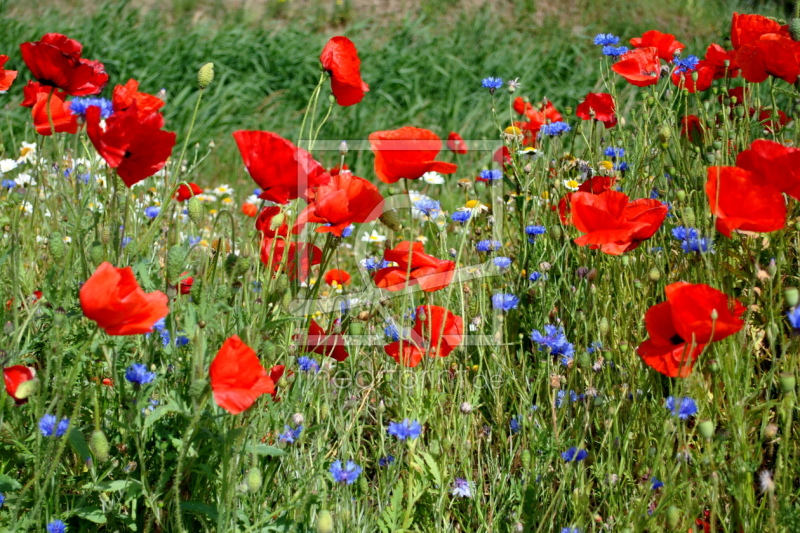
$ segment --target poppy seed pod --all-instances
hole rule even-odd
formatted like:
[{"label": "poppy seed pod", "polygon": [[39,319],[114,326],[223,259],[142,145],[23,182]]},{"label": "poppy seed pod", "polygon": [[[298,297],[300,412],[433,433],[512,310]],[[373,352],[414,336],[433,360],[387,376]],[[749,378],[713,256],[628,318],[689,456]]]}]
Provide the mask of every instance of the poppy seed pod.
[{"label": "poppy seed pod", "polygon": [[698,427],[699,433],[704,439],[709,440],[713,437],[715,428],[714,422],[708,419],[706,419],[699,422]]},{"label": "poppy seed pod", "polygon": [[214,78],[214,63],[206,63],[199,69],[198,74],[198,87],[202,90],[206,89],[212,82]]},{"label": "poppy seed pod", "polygon": [[102,430],[96,429],[98,430],[93,431],[90,437],[90,448],[96,459],[100,462],[106,462],[109,458],[110,445],[105,435]]},{"label": "poppy seed pod", "polygon": [[326,510],[322,510],[317,514],[316,527],[317,533],[332,533],[334,530],[334,523],[333,518],[330,512]]},{"label": "poppy seed pod", "polygon": [[262,476],[260,470],[256,467],[252,467],[249,471],[246,480],[246,484],[248,491],[252,493],[257,492],[261,488],[262,484]]},{"label": "poppy seed pod", "polygon": [[796,384],[796,379],[794,375],[788,373],[784,373],[779,376],[779,381],[782,394],[790,394],[794,392]]},{"label": "poppy seed pod", "polygon": [[666,511],[667,524],[672,531],[676,531],[680,530],[681,516],[680,510],[674,506],[669,506]]},{"label": "poppy seed pod", "polygon": [[797,288],[793,287],[789,287],[784,290],[784,294],[786,303],[789,307],[793,308],[797,306],[800,299],[800,292]]},{"label": "poppy seed pod", "polygon": [[90,259],[94,265],[98,265],[104,261],[105,251],[104,247],[100,241],[94,241],[91,246],[90,251]]}]

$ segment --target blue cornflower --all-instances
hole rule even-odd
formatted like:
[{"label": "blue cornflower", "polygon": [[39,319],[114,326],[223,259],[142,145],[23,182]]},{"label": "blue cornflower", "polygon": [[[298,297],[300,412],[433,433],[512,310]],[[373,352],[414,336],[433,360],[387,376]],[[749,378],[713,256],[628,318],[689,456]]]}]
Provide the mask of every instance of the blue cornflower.
[{"label": "blue cornflower", "polygon": [[394,323],[387,320],[387,324],[384,329],[385,335],[391,338],[393,342],[399,341],[400,337],[400,333],[397,327]]},{"label": "blue cornflower", "polygon": [[497,293],[492,296],[492,304],[494,309],[498,309],[502,311],[508,311],[512,309],[516,309],[520,300],[518,297],[513,294],[507,293]]},{"label": "blue cornflower", "polygon": [[1,508],[5,500],[5,496],[1,493],[0,494],[0,506]]},{"label": "blue cornflower", "polygon": [[332,463],[329,470],[332,475],[335,482],[341,483],[345,483],[349,485],[355,482],[363,469],[351,460],[347,462],[345,467],[343,469],[341,460],[337,460]]},{"label": "blue cornflower", "polygon": [[125,376],[126,380],[136,385],[143,385],[151,382],[156,378],[156,374],[152,372],[148,372],[146,365],[139,363],[134,363],[126,369]]},{"label": "blue cornflower", "polygon": [[160,207],[158,206],[150,206],[145,209],[145,210],[144,214],[149,218],[153,218],[157,217],[160,212]]},{"label": "blue cornflower", "polygon": [[539,345],[539,352],[549,348],[551,354],[561,356],[572,357],[574,353],[574,348],[573,344],[569,343],[564,332],[563,326],[558,327],[548,324],[544,328],[545,331],[543,335],[539,330],[533,330],[530,337],[533,342]]},{"label": "blue cornflower", "polygon": [[678,226],[673,228],[671,232],[673,237],[679,240],[685,240],[698,237],[698,233],[697,229],[688,227]]},{"label": "blue cornflower", "polygon": [[544,234],[546,230],[545,226],[537,225],[529,225],[525,227],[525,232],[528,236],[528,243],[534,243],[537,236]]},{"label": "blue cornflower", "polygon": [[566,391],[564,390],[558,390],[556,399],[554,403],[556,408],[561,406],[565,397],[569,395],[570,402],[574,402],[585,399],[585,394],[578,394],[573,390]]},{"label": "blue cornflower", "polygon": [[664,486],[664,483],[660,481],[657,477],[653,476],[650,481],[651,483],[651,490],[656,490]]},{"label": "blue cornflower", "polygon": [[486,182],[493,183],[502,180],[503,175],[501,170],[495,169],[485,170],[480,171],[479,179]]},{"label": "blue cornflower", "polygon": [[[153,329],[159,334],[163,346],[169,345],[171,338],[170,333],[166,326],[165,318],[161,318],[153,325]],[[149,338],[150,334],[149,333],[145,336]]]},{"label": "blue cornflower", "polygon": [[383,259],[371,257],[363,260],[363,265],[368,271],[372,271],[381,269],[389,266],[389,262]]},{"label": "blue cornflower", "polygon": [[461,223],[463,226],[471,217],[471,211],[465,210],[457,210],[451,215],[451,219],[455,222]]},{"label": "blue cornflower", "polygon": [[189,343],[189,339],[187,336],[179,334],[176,339],[175,342],[175,346],[181,347],[186,345]]},{"label": "blue cornflower", "polygon": [[457,477],[455,478],[451,492],[452,495],[464,498],[472,498],[472,488],[473,484],[471,481],[467,481],[466,479]]},{"label": "blue cornflower", "polygon": [[537,271],[533,271],[529,276],[529,280],[533,282],[535,282],[542,278],[542,274],[541,273]]},{"label": "blue cornflower", "polygon": [[494,251],[502,247],[502,242],[495,240],[481,240],[476,245],[476,250],[479,252],[485,252]]},{"label": "blue cornflower", "polygon": [[2,187],[4,188],[11,189],[16,187],[16,181],[12,179],[3,179],[2,182]]},{"label": "blue cornflower", "polygon": [[437,218],[441,213],[441,206],[439,201],[434,200],[430,198],[424,198],[414,203],[414,208],[421,212],[425,215],[431,218]]},{"label": "blue cornflower", "polygon": [[567,462],[579,462],[583,460],[588,456],[588,451],[581,449],[580,450],[575,447],[570,447],[569,449],[561,453],[561,457]]},{"label": "blue cornflower", "polygon": [[390,435],[395,436],[398,440],[415,439],[420,436],[422,428],[418,421],[412,421],[407,418],[400,422],[390,422],[387,432]]},{"label": "blue cornflower", "polygon": [[548,136],[557,136],[569,131],[571,131],[571,127],[566,123],[562,121],[557,121],[549,124],[542,125],[540,129],[539,134],[541,136],[547,135]]},{"label": "blue cornflower", "polygon": [[609,33],[600,33],[595,36],[593,41],[594,45],[603,46],[615,45],[619,43],[620,39],[619,37]]},{"label": "blue cornflower", "polygon": [[503,86],[503,79],[498,77],[487,77],[482,80],[482,87],[489,89],[491,93]]},{"label": "blue cornflower", "polygon": [[620,47],[612,46],[603,46],[602,51],[603,55],[610,57],[617,58],[623,55],[629,51],[628,47],[624,46],[618,46]]},{"label": "blue cornflower", "polygon": [[570,528],[572,527],[565,527],[561,529],[560,533],[581,533],[581,531],[576,527]]},{"label": "blue cornflower", "polygon": [[302,424],[296,427],[298,428],[293,428],[289,425],[285,425],[285,432],[279,435],[279,441],[282,442],[294,443],[299,436],[303,428]]},{"label": "blue cornflower", "polygon": [[355,224],[351,224],[342,230],[342,237],[345,238],[349,237],[353,232],[355,228]]},{"label": "blue cornflower", "polygon": [[621,172],[627,172],[629,169],[629,165],[627,162],[623,161],[624,162],[615,163],[613,167],[614,170]]},{"label": "blue cornflower", "polygon": [[677,66],[676,72],[679,73],[687,72],[695,70],[697,67],[699,62],[699,58],[693,55],[690,55],[682,59],[677,57],[673,59],[673,63]]},{"label": "blue cornflower", "polygon": [[499,256],[492,259],[495,266],[501,269],[507,268],[511,265],[512,261],[509,257]]},{"label": "blue cornflower", "polygon": [[657,188],[653,188],[650,193],[649,197],[652,199],[658,199],[660,196],[659,192]]},{"label": "blue cornflower", "polygon": [[259,196],[262,194],[263,190],[259,188],[255,188],[253,191],[253,195],[258,196]]},{"label": "blue cornflower", "polygon": [[188,242],[190,246],[193,246],[199,244],[202,240],[202,238],[200,237],[191,237],[191,235],[188,239]]},{"label": "blue cornflower", "polygon": [[522,418],[521,416],[516,416],[518,417],[512,417],[509,424],[510,430],[512,434],[512,435],[516,434],[520,431]]},{"label": "blue cornflower", "polygon": [[591,354],[598,350],[602,350],[603,347],[601,342],[599,341],[593,341],[587,348],[587,352]]},{"label": "blue cornflower", "polygon": [[39,420],[39,428],[43,436],[48,437],[55,435],[57,438],[65,435],[69,426],[69,418],[62,418],[62,420],[56,424],[57,420],[55,416],[51,414],[46,414]]},{"label": "blue cornflower", "polygon": [[713,251],[713,242],[708,236],[695,239],[688,239],[682,242],[681,245],[682,250],[686,253],[693,252],[705,253],[706,252]]},{"label": "blue cornflower", "polygon": [[794,307],[786,313],[787,318],[792,328],[796,330],[800,330],[800,307]]},{"label": "blue cornflower", "polygon": [[59,520],[54,520],[47,524],[46,529],[47,533],[66,533],[67,529],[66,525],[63,521]]},{"label": "blue cornflower", "polygon": [[393,463],[395,460],[394,456],[390,455],[386,455],[388,456],[379,459],[379,464],[381,467],[385,467]]},{"label": "blue cornflower", "polygon": [[698,410],[696,403],[692,398],[688,397],[678,398],[678,403],[676,406],[676,399],[672,396],[670,396],[666,399],[665,406],[673,415],[677,415],[680,419],[684,420],[696,414]]},{"label": "blue cornflower", "polygon": [[298,365],[300,370],[304,372],[318,372],[320,367],[316,360],[312,358],[305,356],[301,356],[297,358]]},{"label": "blue cornflower", "polygon": [[132,237],[128,236],[125,236],[121,241],[121,245],[123,248],[127,246],[132,240]]},{"label": "blue cornflower", "polygon": [[71,114],[80,116],[84,118],[89,107],[95,106],[99,108],[101,117],[105,119],[109,118],[114,112],[113,105],[110,100],[100,97],[77,97],[69,102],[69,107]]},{"label": "blue cornflower", "polygon": [[619,148],[611,146],[605,148],[604,153],[603,151],[604,156],[609,157],[613,159],[624,157],[625,152],[624,148]]}]

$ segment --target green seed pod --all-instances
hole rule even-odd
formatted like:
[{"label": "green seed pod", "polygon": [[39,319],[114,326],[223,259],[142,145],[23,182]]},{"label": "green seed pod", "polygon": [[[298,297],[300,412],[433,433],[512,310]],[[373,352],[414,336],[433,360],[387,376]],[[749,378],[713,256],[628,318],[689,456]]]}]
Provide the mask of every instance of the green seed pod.
[{"label": "green seed pod", "polygon": [[523,467],[527,470],[530,468],[531,458],[531,454],[529,450],[528,449],[524,449],[521,454],[521,462]]},{"label": "green seed pod", "polygon": [[676,192],[676,196],[678,200],[682,202],[686,200],[686,191],[682,189],[680,189]]},{"label": "green seed pod", "polygon": [[587,369],[591,367],[592,365],[590,354],[584,351],[578,355],[577,359],[577,363],[580,368]]},{"label": "green seed pod", "polygon": [[560,240],[563,234],[561,227],[557,225],[554,225],[550,227],[550,234],[552,238],[556,240]]},{"label": "green seed pod", "polygon": [[111,234],[110,227],[106,225],[102,228],[101,235],[101,240],[103,244],[107,244],[109,243],[111,238]]},{"label": "green seed pod", "polygon": [[789,23],[789,32],[791,36],[794,41],[800,41],[800,18],[793,18]]},{"label": "green seed pod", "polygon": [[668,143],[672,136],[672,129],[667,125],[663,125],[658,128],[657,133],[660,143]]},{"label": "green seed pod", "polygon": [[704,154],[705,161],[709,164],[713,164],[714,163],[716,159],[716,155],[712,152],[708,152]]},{"label": "green seed pod", "polygon": [[657,281],[661,278],[661,274],[660,270],[656,267],[654,267],[649,270],[648,274],[648,278],[652,281]]},{"label": "green seed pod", "polygon": [[99,241],[94,241],[90,248],[90,260],[94,265],[98,265],[104,261],[105,255],[105,250],[103,244]]},{"label": "green seed pod", "polygon": [[66,255],[66,246],[64,242],[62,234],[58,232],[54,232],[50,234],[48,241],[48,246],[51,257],[55,263],[61,263],[64,259]]},{"label": "green seed pod", "polygon": [[598,330],[602,336],[604,336],[609,333],[610,327],[609,322],[607,318],[605,317],[601,317],[598,324]]},{"label": "green seed pod", "polygon": [[275,285],[273,290],[275,294],[282,295],[286,292],[289,286],[288,276],[284,273],[281,273],[275,281]]},{"label": "green seed pod", "polygon": [[630,260],[629,256],[623,255],[621,259],[622,265],[626,267],[629,266]]},{"label": "green seed pod", "polygon": [[317,514],[316,521],[316,527],[317,533],[333,533],[334,529],[334,521],[332,516],[330,512],[326,510],[322,510]]},{"label": "green seed pod", "polygon": [[234,270],[238,261],[238,256],[233,253],[229,253],[226,258],[224,266],[226,273],[230,275]]},{"label": "green seed pod", "polygon": [[794,375],[788,373],[784,373],[779,376],[779,381],[781,390],[783,394],[790,394],[794,392],[796,384],[796,379]]},{"label": "green seed pod", "polygon": [[351,335],[362,335],[364,331],[364,324],[359,322],[350,322],[348,329],[348,333]]},{"label": "green seed pod", "polygon": [[696,219],[694,211],[691,207],[685,207],[682,214],[683,221],[687,227],[694,227],[696,223]]},{"label": "green seed pod", "polygon": [[184,266],[185,254],[183,249],[177,246],[173,246],[168,250],[166,262],[166,266],[167,280],[171,283],[176,283],[180,277],[184,270]]},{"label": "green seed pod", "polygon": [[90,448],[96,459],[101,463],[106,462],[109,458],[110,445],[105,435],[101,430],[98,429],[93,431],[90,437]]},{"label": "green seed pod", "polygon": [[201,379],[195,381],[190,385],[189,392],[190,397],[196,400],[200,400],[205,394],[207,390],[208,386],[208,381]]},{"label": "green seed pod", "polygon": [[202,90],[206,89],[212,82],[214,78],[214,63],[206,63],[199,69],[198,74],[198,87]]},{"label": "green seed pod", "polygon": [[699,433],[704,439],[709,440],[713,437],[715,428],[714,422],[708,419],[706,419],[699,422],[698,427]]},{"label": "green seed pod", "polygon": [[401,221],[396,211],[392,209],[383,212],[380,216],[379,220],[387,227],[395,231],[401,231],[403,226]]},{"label": "green seed pod", "polygon": [[796,307],[800,299],[800,292],[797,288],[793,287],[787,287],[784,291],[785,300],[787,305],[790,307]]},{"label": "green seed pod", "polygon": [[193,197],[188,200],[187,204],[188,215],[190,219],[195,225],[199,226],[201,223],[205,213],[205,209],[201,201],[196,198],[197,197]]},{"label": "green seed pod", "polygon": [[248,491],[252,493],[257,492],[261,488],[262,484],[262,476],[260,470],[254,466],[249,471],[246,480],[246,484]]},{"label": "green seed pod", "polygon": [[673,506],[669,506],[666,511],[667,524],[670,529],[677,532],[680,528],[681,519],[681,515],[680,511],[677,507]]},{"label": "green seed pod", "polygon": [[252,264],[252,259],[248,256],[239,256],[236,266],[234,270],[235,275],[240,276],[247,272],[250,268]]}]

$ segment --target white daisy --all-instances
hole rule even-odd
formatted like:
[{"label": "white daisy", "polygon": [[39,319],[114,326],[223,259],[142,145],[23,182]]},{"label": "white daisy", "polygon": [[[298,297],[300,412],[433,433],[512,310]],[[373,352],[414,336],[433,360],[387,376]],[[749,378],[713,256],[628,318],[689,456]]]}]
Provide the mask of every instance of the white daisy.
[{"label": "white daisy", "polygon": [[429,184],[440,185],[445,183],[444,177],[440,173],[433,171],[423,173],[422,178],[424,182]]},{"label": "white daisy", "polygon": [[380,235],[377,231],[373,229],[371,233],[366,233],[362,235],[361,240],[363,242],[381,243],[386,241],[386,236]]},{"label": "white daisy", "polygon": [[18,166],[18,161],[11,159],[4,159],[0,161],[0,173],[4,174],[9,172],[13,170]]}]

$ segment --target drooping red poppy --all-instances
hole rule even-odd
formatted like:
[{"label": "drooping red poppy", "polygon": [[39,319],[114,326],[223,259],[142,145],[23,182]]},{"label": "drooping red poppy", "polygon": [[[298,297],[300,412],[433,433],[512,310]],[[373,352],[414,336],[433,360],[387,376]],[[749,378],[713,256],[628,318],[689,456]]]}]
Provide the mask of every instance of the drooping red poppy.
[{"label": "drooping red poppy", "polygon": [[369,86],[362,80],[360,72],[360,62],[356,47],[347,37],[337,36],[330,39],[323,49],[320,58],[321,66],[331,75],[331,89],[337,102],[341,106],[349,106],[359,103],[369,90]]},{"label": "drooping red poppy", "polygon": [[575,239],[575,243],[581,246],[589,245],[593,249],[600,248],[602,252],[611,255],[618,255],[637,248],[641,242],[651,237],[661,226],[668,212],[667,207],[656,199],[639,199],[629,203],[628,196],[620,192],[608,190],[598,195],[582,192],[575,192],[571,199],[572,221],[575,227],[584,235]]},{"label": "drooping red poppy", "polygon": [[611,128],[617,124],[617,119],[613,97],[607,93],[588,93],[585,98],[578,106],[576,110],[576,115],[584,120],[589,120],[593,119],[602,122],[606,128]]},{"label": "drooping red poppy", "polygon": [[27,402],[27,398],[32,394],[35,389],[36,372],[34,368],[21,365],[9,366],[3,369],[3,374],[6,392],[12,397],[18,406]]},{"label": "drooping red poppy", "polygon": [[332,332],[326,332],[318,323],[311,319],[307,335],[297,334],[293,337],[303,343],[299,348],[302,352],[311,352],[320,355],[330,357],[339,362],[346,360],[349,356],[344,338],[341,334]]},{"label": "drooping red poppy", "polygon": [[782,79],[788,83],[794,83],[800,74],[800,44],[790,37],[773,33],[768,33],[740,47],[736,52],[736,62],[740,68],[742,76],[748,81],[755,83],[763,82],[770,76]]},{"label": "drooping red poppy", "polygon": [[787,25],[781,25],[774,20],[760,15],[734,13],[732,18],[731,29],[731,42],[734,50],[738,50],[742,47],[752,42],[757,40],[762,36],[768,34],[778,34],[786,37],[790,37]]},{"label": "drooping red poppy", "polygon": [[325,273],[324,280],[326,284],[331,285],[335,283],[341,286],[345,285],[349,285],[351,282],[351,276],[347,271],[339,269],[331,269]]},{"label": "drooping red poppy", "polygon": [[447,143],[447,148],[451,151],[457,154],[464,154],[468,153],[468,148],[464,140],[458,133],[454,132],[450,132],[448,136]]},{"label": "drooping red poppy", "polygon": [[692,284],[684,282],[676,282],[665,287],[666,301],[653,306],[645,313],[645,324],[649,335],[648,339],[638,346],[637,352],[646,364],[657,371],[670,377],[685,377],[689,375],[698,356],[708,343],[721,340],[741,330],[744,323],[741,317],[746,308],[737,300],[705,284]]},{"label": "drooping red poppy", "polygon": [[716,216],[716,229],[729,238],[734,230],[740,230],[756,232],[772,232],[783,228],[786,220],[786,203],[780,190],[773,185],[767,183],[756,173],[737,167],[723,167],[716,166],[708,168],[707,181],[705,188],[712,214]]},{"label": "drooping red poppy", "polygon": [[238,336],[234,335],[225,341],[216,355],[209,368],[211,386],[215,403],[230,413],[236,415],[251,407],[258,397],[263,394],[272,394],[275,389],[273,381],[261,364],[254,350],[245,344]]},{"label": "drooping red poppy", "polygon": [[[77,116],[71,113],[69,102],[63,102],[58,96],[41,92],[37,94],[37,100],[32,109],[32,116],[35,128],[38,133],[44,136],[50,136],[54,129],[56,133],[66,133],[75,134],[79,127]],[[48,99],[50,111],[49,116],[47,109]]]},{"label": "drooping red poppy", "polygon": [[749,148],[739,153],[736,160],[736,166],[751,172],[760,178],[760,183],[773,186],[781,192],[800,200],[800,149],[786,146],[774,141],[760,139],[753,142]]},{"label": "drooping red poppy", "polygon": [[58,96],[60,100],[64,101],[67,95],[64,91],[43,85],[30,79],[27,84],[23,88],[23,100],[19,106],[31,108],[35,105],[38,100],[38,94],[41,93],[48,94],[52,91],[54,91],[54,96]]},{"label": "drooping red poppy", "polygon": [[443,307],[431,305],[417,307],[415,324],[411,332],[411,339],[406,339],[388,344],[384,348],[387,354],[401,364],[408,367],[417,366],[426,353],[431,357],[446,357],[461,344],[463,337],[463,319]]},{"label": "drooping red poppy", "polygon": [[112,104],[115,112],[121,112],[126,111],[135,101],[140,118],[146,117],[152,113],[158,112],[164,106],[165,102],[156,96],[138,91],[139,83],[136,79],[131,79],[124,85],[117,85],[114,89],[112,97]]},{"label": "drooping red poppy", "polygon": [[612,65],[612,70],[618,73],[630,83],[636,86],[641,87],[652,85],[657,83],[659,79],[661,66],[658,54],[658,49],[653,47],[645,47],[632,50],[623,54],[617,62]]},{"label": "drooping red poppy", "polygon": [[286,204],[291,200],[305,196],[309,188],[327,184],[331,177],[316,160],[305,150],[296,146],[290,141],[272,132],[240,130],[232,133],[250,176],[263,191],[258,197],[281,204]]},{"label": "drooping red poppy", "polygon": [[94,322],[109,335],[132,335],[150,332],[157,321],[169,313],[167,296],[158,290],[147,294],[139,287],[131,267],[117,268],[107,262],[102,262],[81,288],[79,295],[82,309],[85,316]]},{"label": "drooping red poppy", "polygon": [[86,112],[86,131],[95,148],[110,167],[115,169],[120,178],[129,187],[153,175],[163,168],[171,154],[176,141],[176,133],[161,130],[164,120],[160,113],[152,113],[143,118],[139,113],[135,99],[126,111],[115,113],[105,121],[105,129],[101,125],[101,109],[96,106],[89,106]]},{"label": "drooping red poppy", "polygon": [[693,143],[703,143],[705,128],[700,118],[695,115],[686,115],[681,118],[681,135]]},{"label": "drooping red poppy", "polygon": [[[286,272],[291,280],[297,278],[304,282],[307,278],[311,267],[320,264],[322,257],[322,251],[316,246],[303,242],[299,243],[288,242],[288,254],[286,258]],[[282,237],[263,238],[260,258],[262,263],[276,271],[280,269],[283,263],[287,245],[286,239]]]},{"label": "drooping red poppy", "polygon": [[384,257],[386,261],[397,263],[398,266],[392,266],[380,269],[374,274],[373,279],[377,287],[392,291],[400,291],[407,287],[418,285],[424,292],[433,292],[447,287],[452,281],[454,275],[455,263],[451,261],[442,260],[424,253],[424,245],[419,242],[402,241],[393,249],[384,251]]},{"label": "drooping red poppy", "polygon": [[40,84],[51,87],[56,87],[73,96],[86,96],[100,93],[109,80],[102,63],[81,58],[82,47],[80,43],[61,34],[49,33],[43,36],[40,41],[22,43],[20,47],[23,60]]},{"label": "drooping red poppy", "polygon": [[241,207],[241,211],[245,216],[252,217],[256,217],[258,213],[258,206],[254,204],[248,203],[243,203]]},{"label": "drooping red poppy", "polygon": [[442,147],[440,138],[430,130],[413,127],[404,127],[396,130],[376,131],[369,135],[370,144],[375,155],[375,171],[379,179],[386,183],[394,183],[403,178],[411,180],[419,178],[427,172],[435,171],[444,174],[453,174],[457,169],[457,165],[451,163],[434,161]]},{"label": "drooping red poppy", "polygon": [[0,55],[0,92],[7,91],[10,87],[16,78],[18,73],[17,71],[9,70],[5,70],[4,67],[9,58],[7,55]]},{"label": "drooping red poppy", "polygon": [[[581,184],[576,192],[584,192],[594,194],[599,194],[612,188],[616,182],[616,178],[609,176],[593,176]],[[560,199],[558,206],[559,217],[563,225],[572,224],[570,204],[572,196],[575,192],[570,192]]]},{"label": "drooping red poppy", "polygon": [[315,187],[309,192],[309,204],[298,218],[298,225],[308,222],[326,224],[315,229],[319,233],[332,233],[340,238],[344,230],[351,224],[369,222],[379,218],[383,210],[384,199],[376,186],[367,180],[354,175],[349,171],[342,171],[331,177],[329,183]]},{"label": "drooping red poppy", "polygon": [[173,197],[180,202],[184,202],[188,200],[193,197],[203,193],[203,189],[195,183],[191,182],[187,184],[182,184],[178,187],[177,191]]},{"label": "drooping red poppy", "polygon": [[[270,370],[270,378],[274,384],[274,389],[272,393],[270,393],[273,399],[273,401],[278,402],[280,401],[280,397],[278,396],[279,388],[279,383],[285,372],[285,365],[274,365]],[[290,371],[289,375],[293,374]]]},{"label": "drooping red poppy", "polygon": [[652,47],[657,49],[658,57],[668,62],[673,60],[674,56],[685,48],[684,44],[676,40],[675,36],[671,34],[661,32],[657,30],[651,30],[646,32],[640,37],[632,38],[630,41],[631,45],[638,49]]}]

